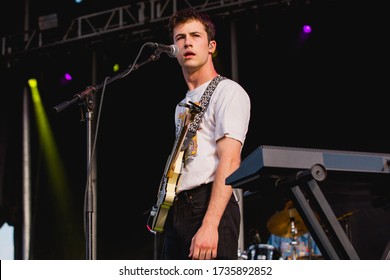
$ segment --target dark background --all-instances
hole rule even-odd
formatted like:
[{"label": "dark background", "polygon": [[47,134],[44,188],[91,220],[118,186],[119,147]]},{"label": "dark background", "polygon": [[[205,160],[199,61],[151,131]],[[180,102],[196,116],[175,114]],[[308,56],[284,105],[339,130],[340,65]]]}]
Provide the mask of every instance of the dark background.
[{"label": "dark background", "polygon": [[[258,1],[258,8],[227,9],[223,12],[212,14],[217,26],[217,53],[215,61],[219,74],[232,77],[230,22],[234,21],[237,27],[238,81],[246,89],[252,100],[251,121],[243,153],[243,159],[261,145],[267,145],[369,152],[390,153],[388,141],[389,108],[387,99],[389,54],[386,43],[388,20],[380,1]],[[121,70],[133,63],[144,42],[149,41],[170,44],[165,23],[150,26],[151,31],[145,36],[123,33],[28,51],[23,51],[1,56],[1,69],[3,89],[1,93],[0,183],[2,220],[16,226],[16,258],[21,258],[22,122],[22,94],[28,78],[37,77],[41,96],[69,182],[70,201],[68,207],[71,219],[55,210],[58,201],[47,181],[47,170],[42,154],[42,148],[34,126],[35,117],[31,109],[32,205],[32,226],[31,259],[85,259],[85,249],[83,208],[87,169],[86,123],[80,120],[84,117],[76,103],[58,114],[52,108],[93,84],[101,84],[105,78],[115,75],[111,69],[113,62],[120,62]],[[173,111],[176,104],[186,92],[186,87],[176,60],[162,54],[159,60],[146,64],[127,76],[108,85],[104,93],[101,89],[95,94],[102,105],[96,148],[97,176],[97,239],[98,259],[154,259],[154,235],[146,230],[147,212],[155,202],[159,181],[174,139]],[[390,236],[389,202],[375,203],[377,198],[389,198],[389,186],[370,186],[363,191],[356,188],[359,182],[353,182],[348,187],[324,189],[337,217],[353,211],[350,221],[353,245],[361,259],[380,259]],[[256,230],[260,232],[262,243],[266,243],[269,233],[265,226],[268,219],[282,207],[283,195],[261,193],[244,199],[245,246],[249,246]],[[77,9],[67,1],[56,1],[54,5],[30,0],[30,28],[36,28],[37,17],[55,12],[59,14],[60,25],[55,32],[62,33],[72,18],[128,4],[133,1],[111,1],[105,4],[87,1]],[[23,31],[25,1],[18,0],[2,11],[0,36],[9,36]],[[300,29],[306,21],[313,26],[313,33],[303,41],[299,40]],[[75,80],[65,85],[60,83],[60,75],[67,69],[71,69]],[[141,59],[151,50],[144,49]],[[96,72],[96,81],[91,77]],[[96,65],[92,64],[94,54]]]}]

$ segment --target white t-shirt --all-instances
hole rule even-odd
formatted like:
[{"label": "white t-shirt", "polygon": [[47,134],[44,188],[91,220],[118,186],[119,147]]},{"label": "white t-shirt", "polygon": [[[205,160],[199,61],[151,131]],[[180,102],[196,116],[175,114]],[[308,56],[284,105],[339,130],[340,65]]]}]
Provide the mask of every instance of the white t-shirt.
[{"label": "white t-shirt", "polygon": [[[250,100],[248,94],[239,84],[229,79],[225,79],[219,82],[212,95],[209,102],[208,107],[204,113],[196,135],[190,144],[185,157],[185,163],[182,170],[177,192],[188,190],[203,184],[214,181],[215,172],[219,161],[216,151],[216,141],[225,136],[236,139],[244,144],[249,123],[250,115]],[[199,104],[200,99],[211,80],[195,89],[187,92],[185,98],[179,103],[184,103],[189,104],[189,101]],[[188,108],[177,105],[175,113],[176,131],[178,133],[182,125],[182,121],[187,109]]]}]

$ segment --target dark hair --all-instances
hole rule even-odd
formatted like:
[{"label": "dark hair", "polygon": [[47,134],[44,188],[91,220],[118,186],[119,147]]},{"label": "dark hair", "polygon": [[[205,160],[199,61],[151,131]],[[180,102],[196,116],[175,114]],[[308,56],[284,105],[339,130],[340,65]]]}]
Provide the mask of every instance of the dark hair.
[{"label": "dark hair", "polygon": [[174,28],[178,25],[185,23],[189,21],[194,20],[198,21],[202,23],[204,27],[208,37],[208,41],[214,40],[216,31],[214,23],[212,21],[208,15],[204,13],[199,12],[192,8],[187,8],[178,11],[175,13],[170,17],[168,25],[170,37],[173,38],[173,34]]}]

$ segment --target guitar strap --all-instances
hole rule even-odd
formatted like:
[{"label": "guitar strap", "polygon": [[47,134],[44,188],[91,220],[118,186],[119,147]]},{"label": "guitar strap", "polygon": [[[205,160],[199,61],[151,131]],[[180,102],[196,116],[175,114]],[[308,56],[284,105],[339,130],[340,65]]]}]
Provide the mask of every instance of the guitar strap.
[{"label": "guitar strap", "polygon": [[185,150],[188,145],[189,142],[195,135],[201,122],[202,117],[204,113],[208,106],[211,97],[213,93],[219,82],[227,78],[220,75],[217,76],[213,78],[213,79],[208,85],[199,102],[199,105],[201,108],[200,112],[199,112],[195,115],[194,120],[190,123],[186,137],[183,147]]}]

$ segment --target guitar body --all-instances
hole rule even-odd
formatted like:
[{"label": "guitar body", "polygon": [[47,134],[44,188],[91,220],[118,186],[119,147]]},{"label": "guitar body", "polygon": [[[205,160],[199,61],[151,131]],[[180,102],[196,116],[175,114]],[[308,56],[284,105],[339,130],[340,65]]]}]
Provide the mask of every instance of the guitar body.
[{"label": "guitar body", "polygon": [[198,111],[199,111],[199,106],[195,105],[194,106],[188,105],[186,107],[190,108],[185,115],[183,125],[181,128],[180,132],[177,136],[171,153],[167,161],[162,179],[161,180],[157,197],[157,203],[151,209],[147,226],[149,230],[154,233],[159,232],[163,232],[165,222],[169,212],[170,208],[173,204],[177,191],[177,187],[180,177],[183,164],[185,149],[183,145],[188,133],[189,125]]},{"label": "guitar body", "polygon": [[184,151],[181,151],[175,163],[175,169],[171,172],[170,177],[164,178],[162,184],[159,189],[158,200],[156,210],[155,208],[156,213],[153,224],[153,230],[158,232],[162,232],[164,227],[165,222],[170,208],[171,207],[176,196],[177,185],[179,181],[181,172],[182,162],[184,154]]}]

